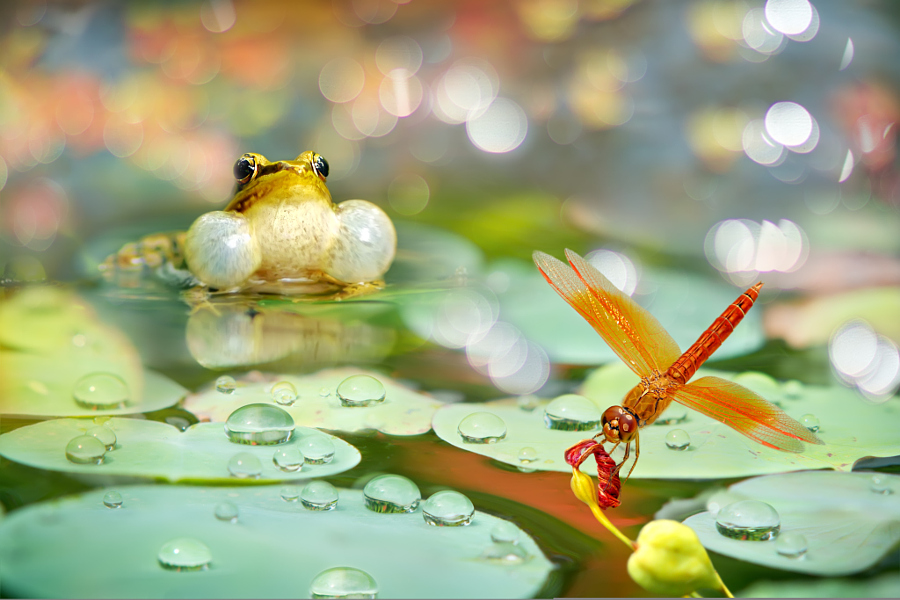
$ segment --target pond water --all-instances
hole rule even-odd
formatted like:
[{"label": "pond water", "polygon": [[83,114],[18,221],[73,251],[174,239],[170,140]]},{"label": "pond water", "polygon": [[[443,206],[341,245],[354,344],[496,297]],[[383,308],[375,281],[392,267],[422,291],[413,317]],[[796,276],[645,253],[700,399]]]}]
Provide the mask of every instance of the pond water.
[{"label": "pond water", "polygon": [[[0,596],[328,597],[328,593],[388,597],[625,597],[652,594],[628,574],[631,554],[572,493],[565,448],[602,432],[601,415],[639,381],[611,348],[547,283],[531,259],[535,249],[559,258],[571,247],[657,319],[684,350],[745,290],[763,280],[756,305],[705,365],[707,372],[771,401],[800,424],[794,454],[769,448],[694,410],[703,403],[673,404],[640,432],[640,459],[607,517],[631,540],[653,519],[688,520],[733,594],[897,595],[899,434],[900,191],[895,139],[900,112],[900,12],[889,2],[859,6],[801,0],[668,2],[547,0],[486,3],[355,0],[310,4],[216,0],[178,4],[32,3],[3,7],[5,56],[0,67],[0,262],[4,271],[0,316],[0,522],[17,575],[0,583]],[[248,151],[288,161],[310,149],[326,158],[327,185],[336,202],[363,197],[382,208],[397,229],[397,253],[380,289],[357,295],[258,292],[210,293],[141,249],[146,264],[104,260],[147,234],[186,230],[202,213],[223,210],[235,191],[236,159]],[[127,547],[101,573],[89,562],[104,546]],[[669,356],[660,334],[644,338],[653,355]],[[741,513],[745,501],[774,512]]]}]

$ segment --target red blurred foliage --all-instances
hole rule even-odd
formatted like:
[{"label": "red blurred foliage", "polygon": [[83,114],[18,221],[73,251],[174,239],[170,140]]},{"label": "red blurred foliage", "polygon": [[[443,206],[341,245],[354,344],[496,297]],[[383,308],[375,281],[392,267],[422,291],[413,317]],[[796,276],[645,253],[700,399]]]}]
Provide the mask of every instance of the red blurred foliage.
[{"label": "red blurred foliage", "polygon": [[621,488],[621,483],[615,463],[611,458],[601,443],[593,439],[587,439],[577,443],[565,451],[565,462],[575,468],[579,468],[589,455],[593,455],[597,463],[598,471],[598,502],[601,508],[614,508],[620,505],[619,496]]}]

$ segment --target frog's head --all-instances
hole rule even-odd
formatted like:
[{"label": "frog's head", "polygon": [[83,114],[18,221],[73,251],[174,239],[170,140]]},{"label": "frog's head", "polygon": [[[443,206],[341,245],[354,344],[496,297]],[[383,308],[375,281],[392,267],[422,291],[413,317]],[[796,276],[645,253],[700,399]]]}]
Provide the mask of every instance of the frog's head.
[{"label": "frog's head", "polygon": [[331,202],[331,197],[325,182],[329,169],[328,162],[320,155],[311,151],[305,151],[293,160],[270,161],[260,154],[254,153],[246,153],[237,160],[234,166],[234,174],[236,181],[234,197],[226,209],[242,212],[249,204],[267,200],[281,200],[292,196],[305,199],[319,199]]}]

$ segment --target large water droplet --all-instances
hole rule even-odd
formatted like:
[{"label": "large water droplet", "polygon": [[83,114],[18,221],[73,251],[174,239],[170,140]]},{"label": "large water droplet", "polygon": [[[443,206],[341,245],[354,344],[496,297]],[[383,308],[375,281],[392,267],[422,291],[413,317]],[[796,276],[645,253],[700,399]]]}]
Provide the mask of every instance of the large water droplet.
[{"label": "large water droplet", "polygon": [[333,441],[328,437],[322,434],[311,434],[303,437],[298,443],[298,448],[302,454],[306,463],[315,465],[326,464],[332,461],[334,457],[335,449]]},{"label": "large water droplet", "polygon": [[90,428],[86,431],[86,435],[94,437],[104,445],[106,450],[110,451],[114,449],[117,442],[117,438],[115,432],[109,427],[105,425],[101,425]]},{"label": "large water droplet", "polygon": [[423,503],[423,517],[428,524],[436,526],[465,526],[470,524],[475,510],[472,502],[464,495],[458,492],[448,490],[435,493]]},{"label": "large water droplet", "polygon": [[755,500],[743,500],[727,505],[720,510],[716,517],[716,527],[720,534],[726,537],[737,539],[753,541],[763,541],[773,539],[778,533],[780,529],[780,518],[776,510],[768,504]]},{"label": "large water droplet", "polygon": [[338,385],[336,392],[342,406],[349,407],[363,407],[378,404],[384,401],[386,393],[383,384],[376,378],[366,375],[353,375],[347,378]]},{"label": "large water droplet", "polygon": [[295,472],[302,468],[304,461],[304,456],[297,448],[291,447],[277,449],[273,455],[273,462],[279,470],[287,472]]},{"label": "large water droplet", "polygon": [[103,464],[106,448],[103,443],[93,436],[81,435],[72,439],[67,445],[65,449],[66,456],[69,461],[78,464]]},{"label": "large water droplet", "polygon": [[523,447],[518,454],[518,458],[520,462],[525,464],[529,464],[535,461],[539,458],[538,452],[532,447]]},{"label": "large water droplet", "polygon": [[129,399],[129,392],[126,384],[119,376],[109,373],[93,373],[83,377],[74,384],[72,394],[75,401],[79,406],[90,409],[99,409],[106,410],[110,409],[123,408]]},{"label": "large water droplet", "polygon": [[215,518],[219,520],[233,523],[237,522],[239,513],[238,507],[234,504],[228,501],[219,503],[215,506],[214,513]]},{"label": "large water droplet", "polygon": [[507,431],[504,421],[498,416],[492,413],[484,412],[476,412],[467,416],[460,421],[458,428],[458,432],[464,442],[484,444],[497,442],[505,438]]},{"label": "large water droplet", "polygon": [[210,549],[202,542],[194,538],[182,537],[170,541],[164,544],[160,549],[157,557],[160,565],[167,569],[179,571],[195,571],[207,569],[212,559]]},{"label": "large water droplet", "polygon": [[307,484],[301,492],[300,497],[301,503],[307,510],[322,511],[332,510],[336,508],[339,497],[337,489],[331,484],[325,481],[316,480]]},{"label": "large water droplet", "polygon": [[240,479],[249,478],[256,478],[260,477],[262,469],[262,464],[256,456],[247,452],[242,452],[232,456],[227,465],[228,470],[232,476]]},{"label": "large water droplet", "polygon": [[872,476],[870,483],[870,490],[878,494],[887,495],[893,493],[893,490],[890,477],[886,475],[877,474]]},{"label": "large water droplet", "polygon": [[815,415],[811,414],[804,414],[800,419],[801,424],[809,430],[814,433],[820,430],[820,421]]},{"label": "large water droplet", "polygon": [[295,502],[299,499],[301,491],[299,487],[294,485],[288,485],[281,488],[280,493],[283,500],[287,502]]},{"label": "large water droplet", "polygon": [[486,548],[482,554],[482,559],[504,564],[508,565],[521,564],[528,558],[528,554],[522,547],[517,544],[502,542],[491,544]]},{"label": "large water droplet", "polygon": [[234,392],[234,388],[237,388],[237,383],[231,375],[223,375],[216,380],[216,391],[225,394],[230,394]]},{"label": "large water droplet", "polygon": [[365,486],[363,491],[366,507],[373,511],[383,513],[406,513],[413,512],[417,507],[421,498],[421,494],[416,484],[406,477],[395,475],[381,475],[370,480]]},{"label": "large water droplet", "polygon": [[688,418],[688,412],[686,408],[678,404],[672,403],[653,424],[656,425],[671,425],[685,422]]},{"label": "large water droplet", "polygon": [[310,597],[314,599],[327,598],[336,598],[340,599],[351,598],[373,599],[377,597],[378,587],[373,577],[364,571],[349,567],[336,567],[324,571],[318,574],[311,583],[309,591]]},{"label": "large water droplet", "polygon": [[785,532],[779,534],[775,543],[775,548],[778,554],[791,558],[800,558],[808,551],[808,542],[806,537],[802,534],[798,532]]},{"label": "large water droplet", "polygon": [[106,507],[114,509],[121,507],[123,503],[123,499],[122,495],[118,492],[113,490],[106,493],[103,498],[103,503]]},{"label": "large water droplet", "polygon": [[666,434],[665,441],[667,447],[672,450],[679,451],[687,450],[691,443],[690,435],[685,431],[681,429],[675,429],[670,431]]},{"label": "large water droplet", "polygon": [[277,406],[259,403],[244,406],[235,410],[228,418],[225,425],[225,431],[231,441],[237,443],[253,445],[270,445],[284,443],[290,439],[295,427],[293,419],[287,412]]},{"label": "large water droplet", "polygon": [[501,521],[494,526],[490,532],[490,536],[493,542],[498,543],[516,544],[518,542],[519,534],[519,529],[514,525],[507,521]]},{"label": "large water droplet", "polygon": [[298,393],[296,387],[290,381],[280,381],[272,385],[271,394],[275,402],[281,405],[288,406],[292,405],[298,398]]},{"label": "large water droplet", "polygon": [[586,431],[598,428],[601,420],[601,412],[595,404],[585,397],[575,394],[567,394],[558,397],[549,403],[545,409],[544,420],[547,428],[568,431]]}]

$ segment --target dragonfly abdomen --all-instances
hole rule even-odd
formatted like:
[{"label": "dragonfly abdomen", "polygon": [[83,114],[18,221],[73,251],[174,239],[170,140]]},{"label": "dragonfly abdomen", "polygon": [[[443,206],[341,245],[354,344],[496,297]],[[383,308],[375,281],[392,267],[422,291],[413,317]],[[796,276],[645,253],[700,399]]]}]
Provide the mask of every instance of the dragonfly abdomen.
[{"label": "dragonfly abdomen", "polygon": [[669,368],[666,374],[670,379],[682,384],[686,384],[699,368],[721,345],[733,331],[756,301],[763,283],[760,282],[746,291],[725,310],[699,338],[695,343],[682,354]]}]

